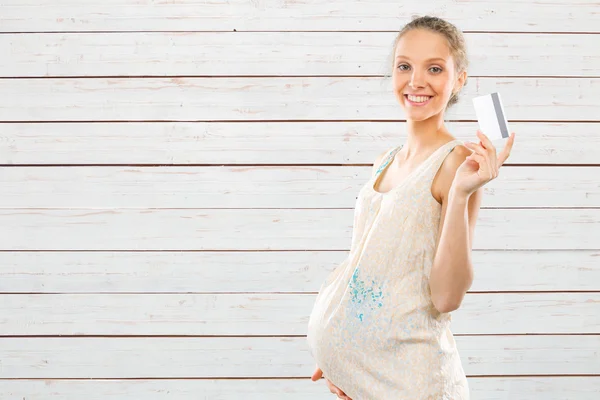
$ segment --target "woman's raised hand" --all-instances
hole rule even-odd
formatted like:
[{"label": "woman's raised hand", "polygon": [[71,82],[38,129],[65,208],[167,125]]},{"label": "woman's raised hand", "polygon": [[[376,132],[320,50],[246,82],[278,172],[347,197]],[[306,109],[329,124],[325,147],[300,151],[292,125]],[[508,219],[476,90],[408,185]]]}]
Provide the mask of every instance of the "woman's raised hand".
[{"label": "woman's raised hand", "polygon": [[[326,378],[325,379],[326,383],[330,391],[338,396],[338,398],[345,400],[352,400],[351,398],[346,395],[343,391],[336,386],[330,381]],[[320,379],[323,377],[323,373],[321,369],[317,366],[311,378],[312,381],[316,381]]]},{"label": "woman's raised hand", "polygon": [[468,196],[493,179],[497,178],[500,168],[508,158],[512,149],[515,137],[514,131],[507,140],[503,149],[499,154],[489,138],[482,132],[478,130],[477,135],[480,140],[480,143],[469,142],[465,142],[465,147],[469,148],[473,153],[467,157],[465,161],[458,167],[453,181],[452,186],[463,194]]}]

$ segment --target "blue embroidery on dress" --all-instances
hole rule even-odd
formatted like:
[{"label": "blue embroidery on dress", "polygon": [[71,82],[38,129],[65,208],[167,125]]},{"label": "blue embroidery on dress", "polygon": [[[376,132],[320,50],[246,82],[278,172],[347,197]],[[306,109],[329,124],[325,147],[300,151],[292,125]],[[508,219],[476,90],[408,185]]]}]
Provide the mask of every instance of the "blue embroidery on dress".
[{"label": "blue embroidery on dress", "polygon": [[361,322],[364,322],[365,318],[365,312],[383,307],[383,301],[384,297],[381,288],[374,289],[375,281],[371,282],[373,286],[367,287],[366,283],[358,278],[359,268],[356,268],[352,276],[349,286],[351,293],[351,305],[352,311]]},{"label": "blue embroidery on dress", "polygon": [[396,148],[392,150],[392,151],[387,157],[383,163],[379,166],[375,173],[376,178],[378,174],[388,165],[395,155],[402,147],[403,146],[400,146]]},{"label": "blue embroidery on dress", "polygon": [[388,157],[384,163],[378,168],[376,172],[376,176],[388,165],[391,159],[391,157]]}]

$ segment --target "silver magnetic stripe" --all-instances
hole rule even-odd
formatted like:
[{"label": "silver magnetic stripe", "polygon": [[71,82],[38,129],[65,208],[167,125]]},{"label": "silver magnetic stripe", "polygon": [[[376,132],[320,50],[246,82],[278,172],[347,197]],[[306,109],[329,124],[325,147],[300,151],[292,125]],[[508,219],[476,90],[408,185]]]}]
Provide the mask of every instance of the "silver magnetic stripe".
[{"label": "silver magnetic stripe", "polygon": [[508,130],[506,125],[505,122],[504,116],[498,95],[498,93],[492,93],[491,96],[493,103],[496,115],[501,132],[502,138],[508,138],[509,136]]}]

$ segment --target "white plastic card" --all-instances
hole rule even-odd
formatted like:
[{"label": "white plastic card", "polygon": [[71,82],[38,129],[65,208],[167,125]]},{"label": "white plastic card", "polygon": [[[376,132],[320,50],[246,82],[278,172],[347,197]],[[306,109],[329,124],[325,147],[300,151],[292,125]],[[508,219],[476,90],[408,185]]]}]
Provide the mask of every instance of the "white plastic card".
[{"label": "white plastic card", "polygon": [[500,95],[497,91],[490,94],[473,98],[473,102],[480,130],[491,140],[507,139],[509,136],[509,130],[505,112],[502,104]]}]

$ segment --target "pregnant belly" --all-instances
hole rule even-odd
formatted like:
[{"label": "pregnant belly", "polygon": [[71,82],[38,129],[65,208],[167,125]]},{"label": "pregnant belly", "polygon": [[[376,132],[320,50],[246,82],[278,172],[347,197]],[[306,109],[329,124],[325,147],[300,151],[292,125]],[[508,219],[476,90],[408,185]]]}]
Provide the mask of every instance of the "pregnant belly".
[{"label": "pregnant belly", "polygon": [[350,283],[340,295],[330,288],[325,288],[318,296],[309,320],[307,336],[308,345],[312,356],[325,375],[333,378],[344,379],[350,371],[355,372],[365,355],[369,351],[383,348],[389,344],[386,332],[389,332],[391,321],[390,314],[383,299],[378,298],[377,293],[366,295]]},{"label": "pregnant belly", "polygon": [[388,324],[387,319],[380,309],[367,311],[349,302],[344,298],[341,305],[332,313],[323,316],[318,313],[311,313],[307,338],[312,356],[326,378],[352,398],[357,399],[372,399],[367,394],[374,378],[379,376],[380,365],[372,357],[377,354],[385,353],[389,344],[388,337],[385,331]]}]

